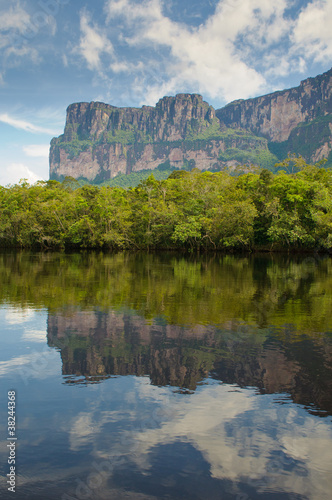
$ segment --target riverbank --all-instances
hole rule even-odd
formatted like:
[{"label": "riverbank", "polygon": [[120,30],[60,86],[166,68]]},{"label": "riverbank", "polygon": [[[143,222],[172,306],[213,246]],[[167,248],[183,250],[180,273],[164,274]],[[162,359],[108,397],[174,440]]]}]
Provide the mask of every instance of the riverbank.
[{"label": "riverbank", "polygon": [[282,171],[275,174],[267,170],[235,177],[224,172],[176,171],[166,180],[156,181],[152,175],[138,186],[130,189],[103,187],[88,185],[74,189],[72,180],[40,182],[32,186],[25,182],[12,186],[0,188],[0,246],[4,248],[28,248],[44,250],[71,250],[94,249],[110,251],[123,250],[206,252],[330,252],[332,248],[332,170],[310,165],[303,165],[297,173],[291,174]]}]

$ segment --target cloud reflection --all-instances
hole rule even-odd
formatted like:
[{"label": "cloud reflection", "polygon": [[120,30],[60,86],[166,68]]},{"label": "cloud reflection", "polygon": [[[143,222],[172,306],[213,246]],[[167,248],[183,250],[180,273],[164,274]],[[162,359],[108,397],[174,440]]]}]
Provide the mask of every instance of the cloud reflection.
[{"label": "cloud reflection", "polygon": [[[251,390],[230,391],[230,387],[222,385],[206,387],[187,397],[181,398],[181,409],[175,417],[164,423],[157,429],[148,429],[137,433],[136,437],[139,447],[135,457],[137,467],[143,470],[149,470],[152,458],[163,445],[179,442],[189,442],[198,450],[210,465],[211,477],[219,479],[228,479],[237,483],[243,479],[250,480],[258,490],[297,494],[307,498],[327,500],[327,491],[332,491],[332,478],[331,474],[332,450],[327,444],[332,439],[332,431],[328,424],[307,415],[302,426],[297,425],[302,410],[288,406],[272,407],[271,396],[259,397]],[[140,393],[142,397],[149,391],[149,386],[144,385]],[[292,423],[287,422],[290,416]],[[275,471],[271,474],[273,466]]]},{"label": "cloud reflection", "polygon": [[35,315],[36,310],[29,308],[19,308],[9,307],[5,312],[5,319],[6,323],[12,325],[19,324],[23,324],[33,319]]},{"label": "cloud reflection", "polygon": [[46,343],[46,335],[47,335],[45,330],[30,329],[26,329],[22,336],[22,340],[37,343]]},{"label": "cloud reflection", "polygon": [[0,377],[6,377],[16,375],[20,376],[24,380],[28,380],[29,378],[42,380],[53,375],[58,375],[58,359],[56,351],[45,350],[39,352],[35,351],[25,355],[14,357],[6,361],[0,361]]}]

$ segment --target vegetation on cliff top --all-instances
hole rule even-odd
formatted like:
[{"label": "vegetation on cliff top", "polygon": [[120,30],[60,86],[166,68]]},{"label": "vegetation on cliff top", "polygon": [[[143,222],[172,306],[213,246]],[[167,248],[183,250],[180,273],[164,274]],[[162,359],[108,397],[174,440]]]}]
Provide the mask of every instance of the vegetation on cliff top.
[{"label": "vegetation on cliff top", "polygon": [[10,247],[131,249],[164,249],[207,250],[268,248],[307,249],[332,249],[332,171],[316,165],[306,165],[301,157],[280,164],[281,171],[275,174],[265,169],[256,174],[251,173],[236,177],[224,172],[175,171],[165,180],[157,181],[152,174],[135,188],[127,189],[86,185],[78,188],[74,179],[67,179],[61,183],[54,181],[40,182],[32,186],[24,182],[20,184],[0,189],[0,245]]}]

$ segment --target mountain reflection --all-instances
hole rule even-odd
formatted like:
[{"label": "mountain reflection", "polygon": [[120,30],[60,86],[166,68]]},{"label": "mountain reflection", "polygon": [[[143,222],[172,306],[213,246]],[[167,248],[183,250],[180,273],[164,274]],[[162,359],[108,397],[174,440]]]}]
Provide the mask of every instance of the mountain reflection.
[{"label": "mountain reflection", "polygon": [[231,321],[222,327],[199,325],[187,327],[168,323],[162,318],[148,321],[130,311],[121,312],[92,310],[84,311],[73,309],[65,312],[50,313],[48,319],[48,345],[60,349],[62,361],[62,371],[68,383],[90,383],[118,375],[150,376],[151,384],[161,386],[169,385],[192,391],[209,376],[224,383],[237,385],[241,387],[256,387],[261,394],[286,393],[295,402],[306,406],[309,412],[323,416],[332,413],[332,344],[327,336],[316,337],[300,336],[290,327],[255,330],[247,325]]},{"label": "mountain reflection", "polygon": [[[331,418],[321,418],[332,414],[332,257],[320,255],[213,255],[72,253],[0,252],[0,303],[2,307],[2,321],[0,375],[5,387],[17,389],[20,402],[20,498],[145,498],[259,499],[270,500],[318,499],[327,500],[331,497]],[[100,488],[86,492],[80,488],[96,472],[95,465],[112,465],[110,474],[106,471]],[[3,449],[3,464],[7,459],[7,452]]]},{"label": "mountain reflection", "polygon": [[18,252],[2,252],[0,256],[0,302],[16,307],[48,310],[48,344],[60,349],[64,375],[68,384],[98,382],[104,378],[121,375],[148,376],[153,385],[178,387],[191,392],[208,377],[242,387],[255,387],[261,393],[284,393],[313,412],[323,414],[332,413],[332,258],[327,255],[289,255],[285,254],[217,255],[140,254],[83,252],[78,254]]}]

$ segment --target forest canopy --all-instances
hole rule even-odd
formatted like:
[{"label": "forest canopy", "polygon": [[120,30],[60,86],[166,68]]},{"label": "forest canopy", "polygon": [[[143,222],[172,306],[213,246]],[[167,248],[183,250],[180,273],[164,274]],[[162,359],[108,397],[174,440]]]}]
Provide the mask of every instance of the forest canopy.
[{"label": "forest canopy", "polygon": [[117,187],[88,185],[80,186],[73,178],[67,178],[62,182],[52,181],[41,181],[31,186],[24,180],[18,184],[0,188],[0,243],[1,247],[49,249],[81,249],[96,248],[108,250],[143,249],[225,250],[280,249],[305,249],[328,250],[332,248],[332,171],[319,165],[307,165],[302,158],[291,158],[278,165],[277,174],[265,169],[255,173],[248,173],[237,176],[225,172],[173,171],[166,180],[156,180],[152,174],[135,187],[127,189]]}]

